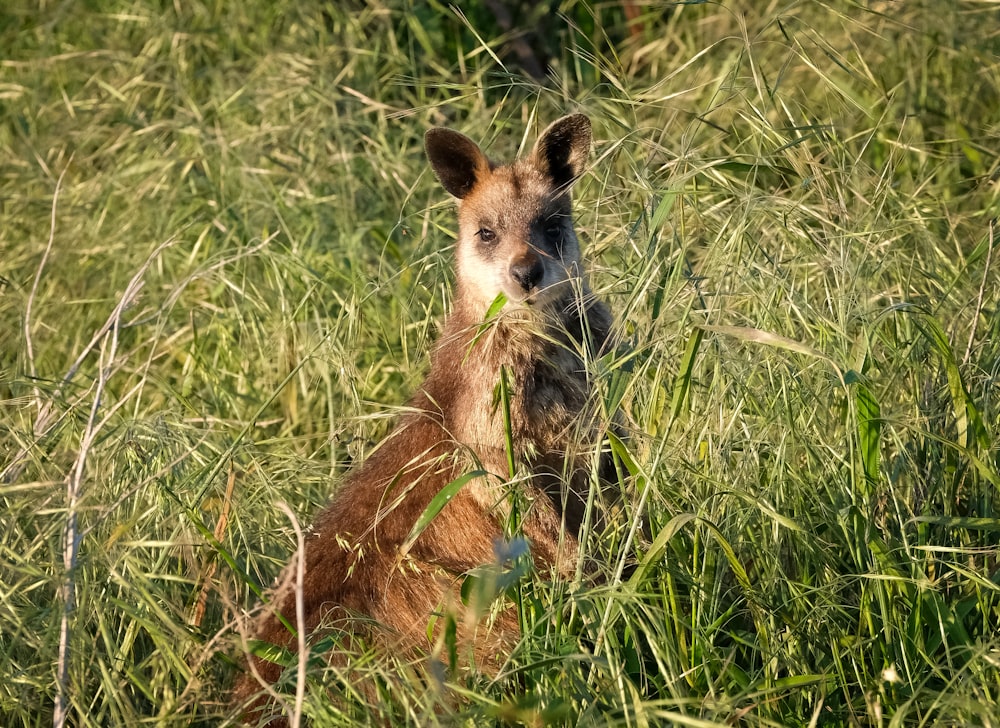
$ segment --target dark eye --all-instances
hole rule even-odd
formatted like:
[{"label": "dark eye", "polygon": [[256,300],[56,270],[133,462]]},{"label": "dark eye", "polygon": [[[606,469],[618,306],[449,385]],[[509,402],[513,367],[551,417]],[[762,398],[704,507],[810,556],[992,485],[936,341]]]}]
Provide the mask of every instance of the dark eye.
[{"label": "dark eye", "polygon": [[545,229],[545,234],[549,241],[558,242],[562,236],[562,229],[561,225],[555,224],[550,224]]},{"label": "dark eye", "polygon": [[489,244],[494,243],[497,239],[497,234],[492,230],[488,228],[482,228],[475,233],[483,243]]}]

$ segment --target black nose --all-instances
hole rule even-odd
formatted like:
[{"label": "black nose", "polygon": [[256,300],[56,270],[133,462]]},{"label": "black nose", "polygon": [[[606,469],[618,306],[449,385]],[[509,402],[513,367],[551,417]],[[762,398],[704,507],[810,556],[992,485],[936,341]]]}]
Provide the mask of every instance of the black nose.
[{"label": "black nose", "polygon": [[544,267],[541,259],[536,256],[530,256],[516,260],[510,265],[510,275],[522,288],[526,293],[535,288],[542,280],[544,273]]}]

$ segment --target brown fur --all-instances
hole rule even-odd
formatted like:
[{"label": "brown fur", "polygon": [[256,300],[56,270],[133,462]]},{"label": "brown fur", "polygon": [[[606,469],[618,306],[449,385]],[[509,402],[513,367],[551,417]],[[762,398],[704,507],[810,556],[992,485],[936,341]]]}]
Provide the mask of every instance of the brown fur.
[{"label": "brown fur", "polygon": [[[575,567],[592,457],[599,436],[584,359],[605,344],[611,320],[606,306],[593,297],[582,274],[579,248],[570,217],[569,187],[581,172],[590,146],[590,121],[579,115],[562,118],[544,131],[530,156],[506,166],[494,165],[469,138],[447,129],[432,129],[426,136],[427,155],[443,187],[460,199],[455,302],[432,356],[429,374],[390,436],[344,484],[316,521],[305,545],[304,624],[297,626],[309,635],[338,621],[342,628],[400,650],[428,650],[427,625],[431,613],[458,602],[456,589],[462,574],[495,560],[494,545],[502,540],[509,482],[504,423],[494,395],[503,369],[509,378],[514,456],[522,472],[514,479],[526,507],[521,524],[536,566],[569,575]],[[491,630],[469,627],[461,636],[472,645],[476,664],[493,670],[517,640],[517,623],[509,610],[499,615]],[[275,608],[294,624],[296,610],[291,565],[269,607],[253,628],[255,638],[295,650],[296,640],[274,614]],[[432,521],[405,555],[401,549],[416,520],[444,485],[477,468],[491,475],[471,479]],[[249,671],[238,681],[233,698],[245,706],[262,687]],[[275,664],[251,657],[252,664],[266,681],[275,682],[281,671]],[[510,301],[496,319],[483,326],[487,309],[502,291]],[[250,717],[260,718],[266,705],[258,698]]]}]

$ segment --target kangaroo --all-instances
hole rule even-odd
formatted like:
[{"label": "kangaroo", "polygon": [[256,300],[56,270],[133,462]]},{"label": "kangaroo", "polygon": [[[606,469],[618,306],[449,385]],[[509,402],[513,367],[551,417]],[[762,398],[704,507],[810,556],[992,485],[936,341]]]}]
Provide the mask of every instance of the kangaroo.
[{"label": "kangaroo", "polygon": [[[585,361],[605,348],[612,320],[609,309],[590,292],[571,215],[570,187],[584,170],[591,142],[591,124],[583,114],[562,117],[546,128],[527,157],[502,166],[491,161],[471,139],[453,130],[432,127],[425,135],[425,150],[438,181],[458,202],[454,302],[432,353],[430,371],[386,440],[347,478],[306,536],[303,589],[304,623],[295,624],[294,564],[288,566],[268,607],[252,629],[256,639],[295,651],[297,641],[278,615],[314,639],[317,632],[370,635],[374,623],[385,644],[399,651],[429,651],[428,626],[431,615],[459,602],[460,578],[474,568],[496,562],[495,550],[504,537],[504,520],[509,514],[508,488],[517,488],[521,529],[536,567],[572,577],[579,557],[577,536],[583,522],[593,460],[599,450],[601,431]],[[502,611],[486,634],[465,635],[477,665],[494,672],[519,637],[516,616]],[[277,664],[249,656],[250,670],[239,679],[233,695],[255,721],[268,714],[277,726],[285,720],[267,713],[260,681],[275,682],[282,671]],[[435,496],[462,475],[483,472],[467,481],[410,545],[408,535]],[[497,395],[500,378],[505,378],[509,417]]]}]

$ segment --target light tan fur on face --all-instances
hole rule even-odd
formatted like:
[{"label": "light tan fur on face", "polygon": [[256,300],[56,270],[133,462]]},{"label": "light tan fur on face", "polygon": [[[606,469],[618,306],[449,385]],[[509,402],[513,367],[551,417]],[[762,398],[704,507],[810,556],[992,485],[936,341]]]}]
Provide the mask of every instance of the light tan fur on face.
[{"label": "light tan fur on face", "polygon": [[[558,190],[529,162],[520,161],[512,165],[493,169],[487,178],[459,203],[459,236],[456,253],[459,299],[478,308],[482,315],[501,292],[512,302],[544,307],[571,293],[566,290],[568,282],[580,276],[580,250],[570,217],[568,194]],[[524,256],[540,260],[545,272],[538,285],[528,292],[510,275],[510,265]],[[485,246],[478,240],[477,233],[485,228],[497,235],[495,246]],[[560,246],[553,246],[546,236],[546,229],[561,228]]]}]

